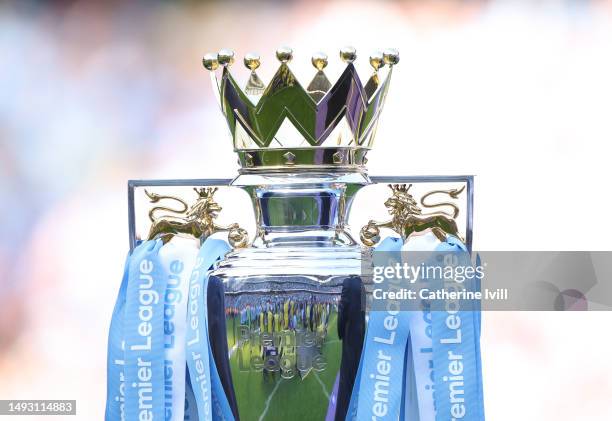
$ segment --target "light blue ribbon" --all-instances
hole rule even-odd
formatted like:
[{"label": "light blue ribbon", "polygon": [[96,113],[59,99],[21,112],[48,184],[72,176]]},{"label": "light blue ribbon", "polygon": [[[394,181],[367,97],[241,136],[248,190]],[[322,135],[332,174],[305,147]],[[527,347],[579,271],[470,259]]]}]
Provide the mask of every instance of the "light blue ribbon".
[{"label": "light blue ribbon", "polygon": [[[461,420],[480,421],[484,419],[479,337],[480,333],[480,312],[479,303],[473,303],[471,307],[458,312],[452,316],[462,319],[462,339],[460,343],[447,324],[449,313],[442,311],[432,311],[429,315],[431,319],[431,330],[427,332],[431,337],[431,360],[434,370],[416,370],[414,356],[416,342],[406,332],[406,328],[397,330],[394,346],[381,354],[394,361],[401,356],[403,363],[393,367],[401,372],[400,377],[391,372],[388,380],[399,393],[382,393],[384,384],[376,378],[379,348],[373,339],[385,333],[383,312],[370,312],[364,347],[346,420],[379,419],[419,421],[426,419],[441,421]],[[449,237],[447,241],[436,247],[435,252],[453,252],[459,259],[458,264],[464,266],[471,265],[469,255],[463,244],[453,237]],[[401,251],[401,241],[396,238],[388,238],[377,247],[376,251]],[[422,397],[417,392],[426,386],[434,390],[434,404],[419,408]],[[420,317],[422,312],[402,312],[395,314],[400,326],[408,326],[411,317]],[[465,286],[472,290],[480,290],[479,281]],[[376,404],[384,401],[383,396],[388,396],[387,406],[375,408]],[[461,369],[462,380],[452,376]],[[454,317],[449,326],[454,327]],[[410,323],[412,329],[418,324]],[[383,362],[381,368],[386,369]]]},{"label": "light blue ribbon", "polygon": [[[452,421],[456,420],[471,421],[479,421],[484,420],[484,414],[479,340],[480,334],[480,318],[479,305],[471,301],[463,301],[459,311],[449,308],[432,312],[433,348],[436,411],[436,421]],[[469,254],[463,244],[453,237],[449,237],[446,242],[439,245],[435,251],[442,252],[448,252],[455,257],[458,265],[466,267],[471,265]],[[472,291],[481,286],[472,280],[465,280],[465,288]]]},{"label": "light blue ribbon", "polygon": [[113,311],[109,332],[107,362],[107,397],[105,415],[105,420],[110,421],[121,420],[125,419],[125,410],[124,406],[125,398],[125,378],[124,367],[125,363],[124,346],[124,321],[126,294],[128,282],[128,271],[131,257],[129,254],[126,259],[122,280],[117,299]]},{"label": "light blue ribbon", "polygon": [[[405,383],[408,387],[405,391],[402,403],[402,415],[401,420],[418,421],[435,421],[435,413],[433,365],[433,348],[431,318],[431,312],[429,308],[424,306],[421,310],[408,311],[409,319],[410,339],[407,346],[406,355]],[[405,244],[402,250],[402,254],[410,259],[411,252],[415,252],[420,261],[408,262],[416,266],[426,262],[424,258],[427,254],[428,241],[415,247],[410,247],[410,244]],[[425,287],[425,280],[419,279],[415,289]]]},{"label": "light blue ribbon", "polygon": [[[147,419],[164,420],[164,408],[168,396],[164,396],[164,381],[168,381],[164,348],[168,333],[168,320],[164,319],[168,281],[174,256],[181,257],[180,250],[163,249],[166,254],[162,259],[160,252],[163,245],[161,239],[140,243],[126,259],[124,274],[114,310],[109,333],[107,399],[105,418],[107,421]],[[207,307],[206,303],[209,270],[214,262],[225,255],[230,248],[225,241],[209,239],[201,246],[190,280],[186,321],[187,325],[186,340],[179,346],[185,346],[189,372],[186,377],[184,420],[234,420],[233,415],[222,385],[212,354],[208,332]],[[173,361],[176,368],[181,361]],[[196,386],[192,390],[192,381]]]},{"label": "light blue ribbon", "polygon": [[208,281],[210,270],[213,264],[225,255],[230,248],[225,241],[208,238],[203,244],[198,255],[190,280],[187,314],[186,356],[192,388],[197,406],[198,417],[199,421],[218,420],[230,420],[234,419],[220,380],[212,354],[208,330],[207,297]]},{"label": "light blue ribbon", "polygon": [[[484,420],[485,416],[482,377],[482,367],[480,343],[481,329],[481,307],[480,302],[476,302],[474,310],[474,328],[476,332],[475,336],[476,338],[474,346],[475,348],[477,372],[478,383],[477,381],[478,394],[477,398],[478,404],[478,412],[482,420]],[[481,291],[481,281],[478,279],[474,279],[474,287],[476,291]],[[476,267],[482,267],[480,256],[477,253],[476,258]]]},{"label": "light blue ribbon", "polygon": [[167,284],[164,296],[164,372],[165,376],[164,393],[165,421],[179,420],[184,418],[184,414],[186,390],[186,362],[185,353],[186,315],[189,287],[189,280],[198,250],[195,245],[193,240],[179,237],[174,237],[171,242],[164,245],[159,252],[159,257]]},{"label": "light blue ribbon", "polygon": [[164,419],[164,360],[163,297],[166,287],[166,280],[161,269],[158,253],[163,244],[161,240],[144,241],[133,250],[129,265],[126,298],[124,335],[125,341],[125,414],[127,420],[147,419],[160,421]]},{"label": "light blue ribbon", "polygon": [[[349,407],[347,419],[366,420],[397,420],[401,411],[403,375],[404,371],[406,345],[408,340],[408,313],[394,308],[390,308],[384,311],[370,311],[361,361]],[[377,247],[375,251],[397,252],[401,251],[402,241],[396,238],[387,238]]]}]

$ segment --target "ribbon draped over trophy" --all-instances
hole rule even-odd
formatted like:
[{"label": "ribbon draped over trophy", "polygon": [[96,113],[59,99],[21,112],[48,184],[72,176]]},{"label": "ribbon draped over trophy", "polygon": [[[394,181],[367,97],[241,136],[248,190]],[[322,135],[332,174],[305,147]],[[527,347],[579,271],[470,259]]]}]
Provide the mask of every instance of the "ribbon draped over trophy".
[{"label": "ribbon draped over trophy", "polygon": [[[246,241],[246,232],[236,225],[221,227],[215,224],[214,215],[222,209],[213,199],[214,188],[196,189],[199,198],[191,208],[180,198],[146,193],[153,204],[165,199],[175,200],[184,206],[182,210],[160,207],[153,207],[149,213],[152,223],[148,240],[137,245],[127,257],[124,275],[112,318],[109,337],[106,420],[133,420],[208,420],[217,419],[232,420],[237,413],[235,402],[231,400],[231,377],[226,372],[223,381],[219,372],[227,358],[223,296],[223,287],[217,280],[209,281],[209,274],[213,264],[224,256],[230,248],[242,246]],[[154,213],[161,210],[185,215],[184,219],[174,215],[158,219]],[[228,240],[210,238],[215,232],[229,231]],[[211,333],[218,338],[213,348],[210,338]],[[214,320],[209,321],[209,310],[213,310]],[[215,364],[215,354],[219,362]]]},{"label": "ribbon draped over trophy", "polygon": [[[210,71],[221,109],[228,122],[239,159],[239,176],[233,181],[158,180],[139,191],[130,183],[131,245],[111,320],[108,343],[106,420],[351,420],[395,420],[409,421],[484,420],[480,346],[480,307],[476,304],[452,308],[434,306],[420,309],[370,307],[373,284],[363,268],[382,259],[389,265],[420,260],[435,261],[439,252],[452,256],[451,266],[470,266],[472,179],[459,177],[414,178],[415,184],[439,183],[417,201],[408,177],[392,179],[391,195],[384,203],[392,219],[383,223],[371,220],[353,237],[348,214],[362,188],[364,193],[378,180],[367,175],[365,165],[388,89],[393,67],[400,61],[396,50],[373,53],[368,59],[375,73],[363,85],[353,65],[357,51],[347,46],[339,52],[347,67],[333,86],[325,74],[328,58],[323,52],[311,56],[316,73],[305,89],[288,67],[294,52],[285,46],[275,52],[281,66],[266,87],[255,71],[261,64],[258,54],[246,54],[244,63],[251,73],[243,90],[228,71],[235,58],[230,50],[204,56],[203,66]],[[214,197],[219,187],[247,191],[255,219],[255,238],[237,224],[221,225],[215,221],[223,209]],[[149,232],[136,232],[134,200],[135,193],[148,202]],[[171,195],[149,190],[151,186],[194,187]],[[457,219],[465,196],[468,210],[465,225]],[[427,279],[428,287],[443,287],[444,279]],[[442,196],[449,200],[431,203],[432,198]],[[467,288],[480,289],[475,280]]]}]

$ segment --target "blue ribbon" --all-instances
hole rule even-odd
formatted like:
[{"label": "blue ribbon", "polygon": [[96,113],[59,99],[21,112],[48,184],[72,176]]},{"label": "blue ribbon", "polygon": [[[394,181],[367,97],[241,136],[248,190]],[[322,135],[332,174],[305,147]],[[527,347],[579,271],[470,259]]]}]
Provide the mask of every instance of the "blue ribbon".
[{"label": "blue ribbon", "polygon": [[[434,384],[433,370],[434,366],[433,359],[433,346],[431,320],[432,314],[428,306],[421,310],[413,311],[408,311],[409,317],[410,340],[407,346],[406,357],[407,362],[405,373],[405,382],[407,386],[402,404],[404,417],[399,419],[414,421],[433,421],[435,417]],[[403,253],[409,255],[412,250],[422,255],[425,247],[420,243],[417,248],[403,247]],[[421,263],[420,261],[411,263],[417,265]]]},{"label": "blue ribbon", "polygon": [[125,398],[125,378],[124,367],[125,363],[124,354],[124,321],[126,294],[128,282],[128,272],[131,255],[128,255],[125,262],[124,271],[120,288],[113,312],[109,332],[107,360],[107,395],[105,415],[105,421],[121,420],[125,418],[125,410],[124,406]]},{"label": "blue ribbon", "polygon": [[224,256],[230,248],[225,241],[208,238],[203,244],[198,255],[190,280],[187,316],[186,355],[191,383],[197,405],[198,419],[202,421],[209,420],[234,420],[233,415],[222,387],[221,383],[211,351],[208,331],[207,298],[208,280],[211,267],[216,261]]},{"label": "blue ribbon", "polygon": [[[385,311],[370,311],[360,366],[348,410],[347,419],[368,420],[397,420],[401,411],[402,391],[403,378],[405,359],[406,344],[408,340],[408,314],[395,308],[390,308]],[[377,247],[375,251],[401,251],[402,242],[396,238],[387,238]]]},{"label": "blue ribbon", "polygon": [[[186,363],[182,353],[170,352],[178,346],[186,348],[186,358],[189,371],[183,378],[186,384],[184,398],[185,409],[183,418],[187,420],[230,420],[234,419],[213,358],[208,331],[207,305],[208,273],[214,262],[225,255],[230,248],[225,241],[209,239],[202,245],[192,272],[190,251],[171,243],[164,246],[161,240],[146,241],[138,245],[127,258],[123,277],[109,330],[107,400],[105,417],[106,421],[147,419],[156,420],[175,419],[183,410],[170,410],[169,403],[174,407],[174,402],[184,388],[172,386],[168,392],[169,382],[176,386],[176,376],[182,373],[180,365]],[[184,312],[170,309],[171,304],[186,305],[180,297],[183,258],[190,273],[186,320],[182,320]],[[180,336],[181,326],[187,322],[187,332],[180,344],[172,341],[174,334]],[[169,362],[175,370],[169,370]]]},{"label": "blue ribbon", "polygon": [[[444,421],[458,420],[479,421],[484,419],[479,337],[480,333],[480,309],[478,303],[455,313],[443,311],[406,312],[402,311],[393,315],[399,324],[392,346],[383,347],[384,343],[377,343],[375,338],[384,338],[394,324],[385,318],[390,313],[378,311],[370,312],[364,347],[346,420],[374,419],[421,421],[429,420]],[[435,252],[449,252],[460,259],[455,263],[465,266],[470,265],[470,258],[464,245],[452,236],[435,248]],[[388,238],[377,247],[376,251],[400,251],[402,246],[398,238]],[[423,344],[431,344],[431,349],[424,351],[428,353],[427,360],[416,361],[415,354]],[[456,321],[461,318],[461,342],[457,338]],[[380,377],[381,370],[385,372],[391,362],[395,363],[387,376]],[[480,289],[479,281],[465,286],[473,290]],[[384,388],[387,381],[392,385],[388,391]],[[408,335],[407,325],[411,330]]]},{"label": "blue ribbon", "polygon": [[[484,411],[482,395],[482,383],[479,340],[480,332],[480,307],[471,302],[461,302],[461,308],[456,310],[447,303],[444,310],[438,309],[432,313],[433,348],[436,412],[436,421],[460,420],[471,421],[477,421],[484,420]],[[466,267],[471,265],[470,257],[464,245],[458,240],[453,237],[449,237],[446,242],[439,245],[436,250],[440,252],[449,252],[455,259],[458,265]],[[471,280],[466,280],[465,289],[473,290],[480,286]]]},{"label": "blue ribbon", "polygon": [[161,421],[164,417],[164,360],[163,297],[166,287],[166,280],[161,269],[158,253],[163,244],[161,240],[153,240],[144,242],[135,248],[131,256],[128,273],[129,278],[126,295],[124,336],[125,340],[125,415],[127,420],[147,419]]},{"label": "blue ribbon", "polygon": [[185,353],[186,315],[189,287],[189,280],[198,250],[195,246],[194,240],[178,237],[174,237],[171,242],[164,245],[159,252],[159,257],[167,284],[164,296],[164,368],[165,380],[164,391],[165,421],[184,419],[186,388],[186,362]]}]

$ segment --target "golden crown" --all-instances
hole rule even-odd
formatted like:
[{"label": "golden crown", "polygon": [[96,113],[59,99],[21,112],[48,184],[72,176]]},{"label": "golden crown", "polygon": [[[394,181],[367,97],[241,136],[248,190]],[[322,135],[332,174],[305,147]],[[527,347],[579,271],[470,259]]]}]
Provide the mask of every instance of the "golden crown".
[{"label": "golden crown", "polygon": [[[266,87],[256,72],[261,63],[259,55],[251,53],[245,55],[244,63],[251,73],[243,91],[228,69],[234,62],[234,53],[230,50],[222,50],[216,54],[206,54],[203,59],[203,66],[210,71],[213,84],[218,91],[218,99],[233,136],[234,149],[238,154],[242,172],[299,169],[358,171],[365,169],[367,151],[371,148],[377,124],[387,93],[393,66],[399,62],[399,53],[395,50],[374,53],[368,59],[374,71],[364,87],[353,64],[357,56],[355,48],[347,47],[340,49],[340,57],[347,66],[333,87],[324,71],[329,59],[325,53],[313,54],[311,61],[316,70],[316,74],[305,90],[288,67],[294,52],[289,47],[281,47],[275,53],[281,65]],[[381,68],[388,66],[386,77],[381,77]],[[221,67],[222,71],[220,80],[215,71]]]}]

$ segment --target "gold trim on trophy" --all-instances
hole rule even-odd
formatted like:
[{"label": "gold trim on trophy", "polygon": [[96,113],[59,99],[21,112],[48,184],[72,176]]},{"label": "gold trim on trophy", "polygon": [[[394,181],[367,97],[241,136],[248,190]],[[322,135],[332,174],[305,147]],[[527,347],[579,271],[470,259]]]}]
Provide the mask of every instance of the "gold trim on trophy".
[{"label": "gold trim on trophy", "polygon": [[372,247],[380,241],[380,228],[389,228],[396,232],[405,241],[414,233],[422,232],[429,229],[441,241],[446,241],[447,235],[452,235],[464,242],[458,231],[456,220],[460,210],[453,202],[442,202],[433,204],[425,203],[426,199],[435,194],[445,194],[456,200],[466,187],[464,185],[461,189],[439,190],[430,191],[421,197],[420,202],[422,207],[429,208],[450,207],[452,212],[440,210],[425,214],[414,198],[408,191],[412,185],[400,184],[389,185],[393,195],[384,202],[389,214],[393,217],[387,222],[378,222],[371,220],[360,230],[360,240],[367,246]]},{"label": "gold trim on trophy", "polygon": [[[157,206],[150,208],[149,217],[152,223],[148,236],[149,240],[160,237],[165,244],[176,235],[187,235],[203,241],[216,232],[228,231],[228,241],[233,248],[242,248],[248,245],[248,232],[235,223],[228,226],[220,226],[214,222],[222,208],[214,199],[214,195],[218,188],[214,188],[193,188],[198,197],[194,204],[190,206],[183,200],[175,196],[157,194],[148,192],[145,188],[145,193],[152,203],[157,203],[163,200],[171,200],[179,203],[180,208],[175,208],[164,206]],[[158,212],[166,212],[158,216]]]},{"label": "gold trim on trophy", "polygon": [[328,78],[324,71],[329,62],[327,54],[320,52],[313,54],[310,60],[316,72],[304,89],[289,66],[295,55],[290,47],[281,47],[275,52],[280,66],[266,86],[255,72],[261,65],[260,55],[249,52],[244,58],[244,64],[251,72],[244,90],[232,76],[230,68],[234,60],[234,52],[225,49],[216,54],[206,54],[203,61],[204,66],[210,73],[214,88],[233,137],[234,150],[238,153],[242,174],[283,170],[294,172],[319,168],[334,172],[365,172],[365,154],[372,146],[378,120],[385,102],[393,68],[399,61],[399,53],[392,49],[375,53],[369,58],[374,71],[364,88],[353,63],[357,57],[356,49],[347,46],[340,50],[340,58],[347,66],[334,85]]}]

